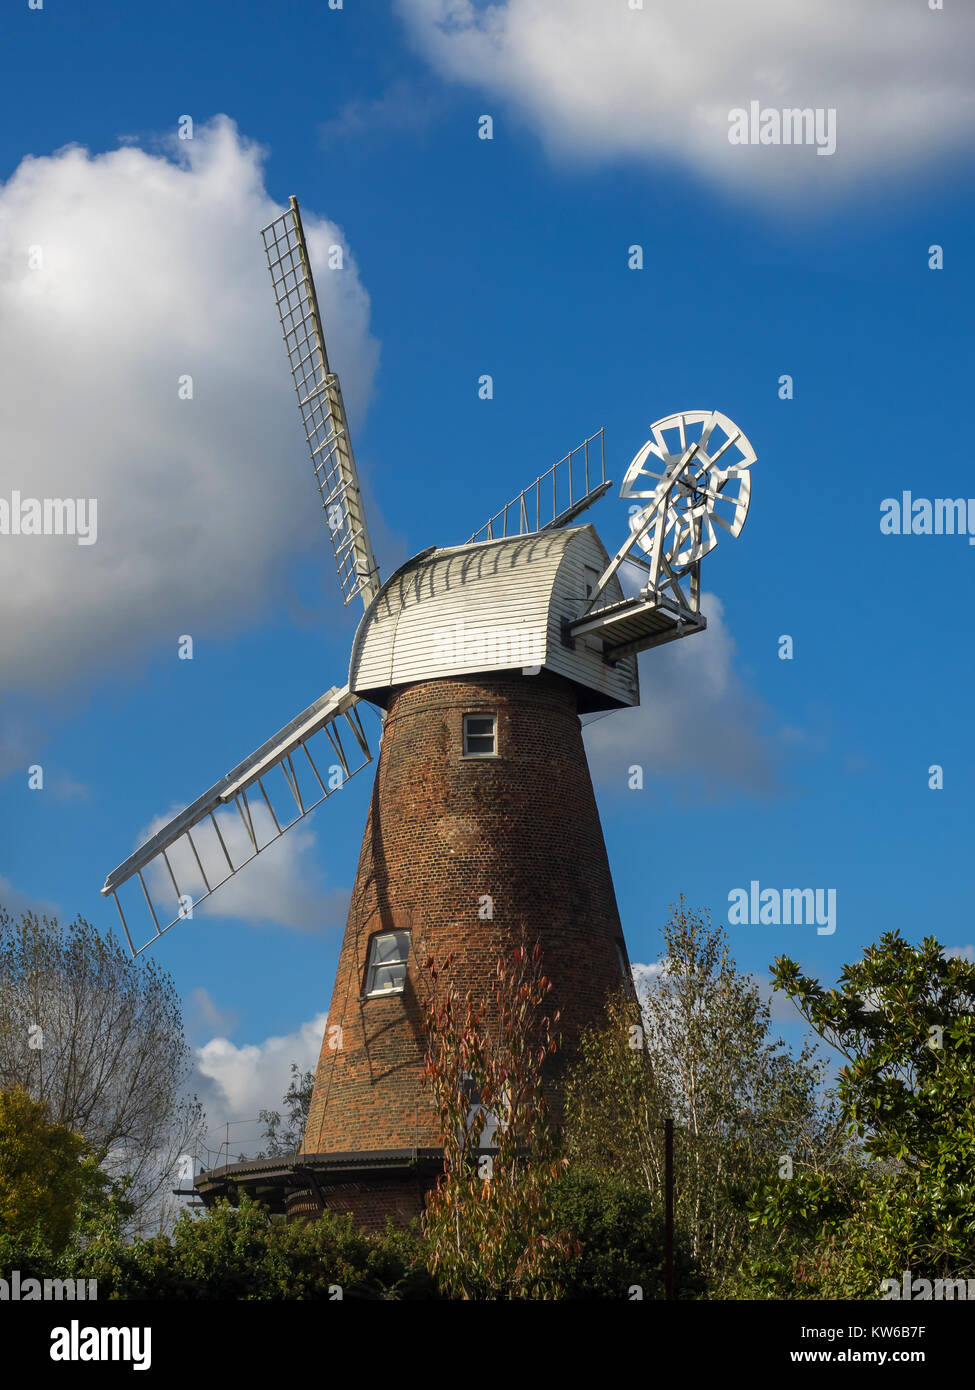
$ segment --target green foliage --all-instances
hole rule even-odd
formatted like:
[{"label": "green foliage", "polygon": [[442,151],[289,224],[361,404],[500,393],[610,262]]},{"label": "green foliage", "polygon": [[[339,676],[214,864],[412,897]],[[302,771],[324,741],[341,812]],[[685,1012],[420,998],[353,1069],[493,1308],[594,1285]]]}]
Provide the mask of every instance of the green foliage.
[{"label": "green foliage", "polygon": [[792,1181],[767,1182],[754,1197],[752,1220],[767,1240],[745,1275],[760,1293],[772,1289],[799,1289],[803,1297],[878,1298],[884,1278],[899,1278],[905,1268],[925,1279],[975,1276],[975,1041],[972,1012],[975,996],[975,965],[947,957],[933,936],[914,947],[893,931],[864,951],[863,960],[843,968],[838,988],[825,990],[785,956],[774,963],[774,985],[792,997],[813,1028],[845,1056],[837,1087],[842,1122],[863,1147],[823,1172],[799,1171]]},{"label": "green foliage", "polygon": [[84,1164],[85,1144],[81,1136],[62,1126],[49,1124],[47,1107],[20,1090],[0,1091],[0,1238],[58,1252],[68,1244],[86,1185],[92,1182],[91,1162]]},{"label": "green foliage", "polygon": [[414,1235],[389,1231],[383,1236],[365,1236],[349,1218],[327,1214],[312,1223],[284,1223],[269,1216],[265,1208],[244,1196],[236,1209],[223,1201],[199,1217],[183,1212],[170,1233],[128,1243],[109,1227],[93,1239],[71,1268],[80,1277],[97,1278],[100,1298],[123,1299],[285,1301],[345,1298],[412,1299],[433,1296],[435,1287],[422,1262],[422,1253]]},{"label": "green foliage", "polygon": [[45,1106],[18,1092],[0,1094],[0,1275],[17,1268],[23,1278],[65,1278],[79,1274],[85,1250],[93,1239],[107,1237],[120,1241],[135,1208],[127,1195],[127,1183],[108,1176],[79,1135],[47,1123]]},{"label": "green foliage", "polygon": [[440,1117],[445,1168],[428,1200],[422,1223],[432,1269],[447,1296],[463,1299],[559,1298],[559,1271],[571,1245],[565,1235],[545,1222],[548,1190],[565,1165],[555,1157],[543,1091],[544,1066],[558,1048],[553,1030],[559,1019],[543,1012],[551,984],[543,972],[538,944],[532,950],[523,945],[498,960],[488,999],[477,1001],[469,991],[462,999],[451,975],[452,957],[438,969],[432,958],[426,962],[432,986],[426,1021],[425,1079],[431,1086]]},{"label": "green foliage", "polygon": [[[664,1264],[664,1222],[659,1206],[646,1190],[621,1179],[570,1169],[552,1186],[547,1215],[553,1228],[568,1233],[573,1246],[560,1266],[559,1279],[563,1298],[593,1300],[663,1299],[665,1287]],[[705,1286],[684,1240],[675,1242],[675,1282],[679,1298],[700,1296]]]},{"label": "green foliage", "polygon": [[283,1099],[285,1119],[279,1111],[262,1110],[258,1118],[264,1125],[263,1140],[266,1147],[255,1155],[257,1159],[283,1156],[300,1151],[314,1086],[315,1074],[312,1070],[302,1073],[297,1063],[292,1062],[290,1083]]},{"label": "green foliage", "polygon": [[[827,990],[784,956],[774,963],[773,979],[818,1035],[844,1057],[835,1093],[821,1091],[821,1067],[807,1046],[795,1057],[769,1036],[770,1012],[753,978],[737,971],[724,933],[680,900],[667,926],[665,957],[642,1002],[623,992],[609,1002],[605,1026],[587,1032],[567,1086],[567,1116],[560,1154],[548,1124],[544,1091],[557,1039],[538,947],[500,959],[486,999],[458,994],[450,961],[430,968],[426,1071],[441,1118],[445,1167],[419,1231],[366,1235],[346,1216],[289,1225],[250,1200],[179,1217],[169,1234],[131,1241],[126,1226],[135,1209],[127,1184],[104,1172],[105,1136],[131,1124],[139,1190],[144,1201],[152,1136],[165,1134],[183,1038],[166,981],[134,982],[84,923],[68,930],[0,916],[0,1085],[0,1170],[0,1273],[19,1268],[22,1277],[98,1279],[99,1298],[276,1300],[437,1298],[620,1300],[663,1297],[663,1121],[675,1118],[676,1202],[675,1258],[678,1296],[779,1299],[878,1298],[884,1278],[975,1278],[975,964],[948,958],[932,936],[916,947],[888,932]],[[294,1066],[282,1111],[263,1114],[267,1154],[285,1154],[299,1145],[314,1076]],[[37,1090],[56,1090],[64,1114],[84,1113],[99,1142],[90,1144],[45,1103]],[[42,1019],[44,1052],[28,1056],[30,1023]],[[104,1050],[118,1045],[111,1067]]]},{"label": "green foliage", "polygon": [[663,1209],[663,1125],[668,1116],[675,1120],[675,1223],[715,1290],[734,1275],[749,1244],[748,1199],[755,1185],[773,1171],[781,1153],[799,1154],[815,1168],[837,1144],[835,1117],[817,1094],[821,1071],[808,1047],[795,1057],[769,1035],[770,1013],[754,979],[737,970],[724,932],[680,900],[665,929],[666,955],[642,1002],[624,993],[608,1002],[606,1026],[589,1031],[582,1040],[582,1060],[569,1079],[565,1144],[570,1161],[595,1173],[643,1184],[659,1212]]},{"label": "green foliage", "polygon": [[[810,1024],[848,1059],[839,1074],[838,1091],[844,1114],[872,1157],[894,1159],[916,1171],[931,1170],[950,1180],[972,1174],[975,1137],[972,1103],[975,1098],[975,1018],[975,966],[962,959],[946,958],[935,937],[925,938],[920,947],[911,947],[897,932],[890,932],[864,951],[863,961],[844,967],[838,989],[827,990],[801,973],[798,964],[782,956],[774,964],[774,985],[794,999]],[[957,1122],[967,1112],[968,1124]]]}]

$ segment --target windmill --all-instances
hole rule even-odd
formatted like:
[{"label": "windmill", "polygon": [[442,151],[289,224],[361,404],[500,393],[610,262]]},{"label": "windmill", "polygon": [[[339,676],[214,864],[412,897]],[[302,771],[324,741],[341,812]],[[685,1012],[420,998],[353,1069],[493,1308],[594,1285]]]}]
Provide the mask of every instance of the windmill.
[{"label": "windmill", "polygon": [[[632,501],[628,534],[612,556],[581,514],[608,492],[603,431],[591,436],[514,498],[464,543],[423,549],[382,582],[370,542],[339,380],[330,367],[298,203],[294,200],[262,233],[287,353],[345,604],[361,599],[364,609],[352,645],[347,682],[332,687],[141,846],[105,880],[133,955],[145,950],[373,760],[358,706],[369,701],[383,713],[381,748],[302,1149],[287,1159],[243,1162],[200,1174],[195,1184],[205,1201],[245,1189],[292,1215],[338,1206],[368,1225],[415,1215],[438,1160],[436,1117],[420,1082],[423,960],[454,951],[461,987],[483,987],[496,956],[527,929],[540,942],[567,1042],[600,1017],[607,992],[629,979],[628,959],[581,733],[581,717],[639,704],[637,653],[704,630],[699,567],[723,530],[737,537],[747,516],[754,450],[739,428],[717,411],[685,411],[659,419],[625,473],[620,496]],[[133,936],[136,908],[145,926]]]}]

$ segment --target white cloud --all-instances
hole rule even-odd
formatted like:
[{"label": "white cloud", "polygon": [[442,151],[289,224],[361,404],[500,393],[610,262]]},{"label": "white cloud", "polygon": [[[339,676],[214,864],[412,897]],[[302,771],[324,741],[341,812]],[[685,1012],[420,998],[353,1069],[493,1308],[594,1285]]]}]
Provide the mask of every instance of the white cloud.
[{"label": "white cloud", "polygon": [[965,961],[971,964],[975,964],[975,945],[969,944],[947,948],[943,949],[943,955],[947,958],[957,958]]},{"label": "white cloud", "polygon": [[723,604],[712,594],[702,594],[701,607],[708,617],[707,631],[654,649],[640,656],[640,707],[614,712],[587,725],[584,734],[592,776],[609,790],[627,792],[629,766],[642,766],[645,789],[652,789],[658,779],[676,779],[680,794],[694,792],[714,798],[739,791],[770,794],[778,786],[778,750],[761,728],[765,713],[762,703],[748,691],[734,669],[734,644],[723,618]]},{"label": "white cloud", "polygon": [[[291,1080],[290,1066],[293,1061],[302,1071],[315,1069],[325,1030],[326,1014],[322,1013],[302,1024],[290,1035],[269,1037],[259,1044],[234,1045],[225,1037],[215,1037],[195,1051],[195,1073],[191,1086],[204,1105],[208,1130],[208,1148],[215,1150],[223,1137],[221,1127],[230,1122],[230,1161],[235,1161],[239,1153],[252,1154],[258,1150],[261,1127],[256,1121],[261,1109],[281,1110],[283,1097]],[[225,1152],[219,1161],[228,1162]]]},{"label": "white cloud", "polygon": [[[217,810],[215,817],[232,864],[243,866],[194,911],[202,917],[230,918],[254,924],[279,925],[309,932],[344,927],[350,896],[350,889],[324,885],[316,836],[307,822],[293,826],[280,838],[271,842],[274,831],[269,811],[260,803],[251,806],[256,839],[263,849],[246,863],[253,850],[242,821],[236,809]],[[197,898],[206,887],[194,860],[192,847],[182,838],[166,852],[181,892]],[[216,883],[228,872],[221,845],[208,820],[193,830],[194,845],[210,883]],[[164,862],[157,860],[147,870],[150,891],[156,904],[169,908],[173,900],[173,891]],[[136,847],[146,842],[184,808],[176,804],[164,815],[155,818],[137,838]]]},{"label": "white cloud", "polygon": [[[896,185],[911,171],[921,172],[941,157],[967,151],[975,134],[975,94],[970,75],[970,55],[975,45],[975,9],[957,4],[935,13],[921,0],[860,0],[854,5],[805,0],[680,1],[644,0],[643,9],[588,0],[502,0],[489,6],[466,0],[399,0],[399,8],[419,49],[439,71],[521,111],[553,150],[573,158],[632,157],[679,161],[711,181],[777,198],[862,186],[864,179]],[[756,99],[764,107],[836,108],[837,153],[821,158],[812,147],[733,146],[728,142],[729,112]]]},{"label": "white cloud", "polygon": [[631,973],[638,998],[641,1002],[645,1000],[648,993],[653,984],[662,973],[664,968],[663,961],[648,963],[631,963]]},{"label": "white cloud", "polygon": [[[320,545],[326,565],[332,561],[284,355],[259,230],[281,211],[264,189],[260,150],[240,137],[231,121],[220,117],[162,155],[129,146],[96,156],[74,146],[44,158],[25,158],[0,192],[0,496],[97,499],[97,543],[81,546],[71,536],[0,536],[0,623],[5,633],[3,684],[9,689],[53,691],[67,678],[133,666],[148,650],[175,650],[179,635],[229,629],[259,615],[288,558],[306,542]],[[369,329],[369,302],[339,227],[302,210],[331,349],[353,421],[361,419],[379,355]],[[326,247],[345,245],[345,270],[326,269]],[[193,377],[193,400],[178,400],[178,378]],[[28,268],[31,247],[40,249],[42,268]]]}]

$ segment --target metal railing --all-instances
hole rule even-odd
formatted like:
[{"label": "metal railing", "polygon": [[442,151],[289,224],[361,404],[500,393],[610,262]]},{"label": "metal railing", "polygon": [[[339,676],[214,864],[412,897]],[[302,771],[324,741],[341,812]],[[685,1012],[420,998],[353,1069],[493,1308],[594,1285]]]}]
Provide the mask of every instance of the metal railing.
[{"label": "metal railing", "polygon": [[[604,428],[599,429],[538,478],[484,524],[467,543],[535,533],[566,524],[605,493],[610,485],[606,482]],[[598,466],[599,482],[593,481]]]}]

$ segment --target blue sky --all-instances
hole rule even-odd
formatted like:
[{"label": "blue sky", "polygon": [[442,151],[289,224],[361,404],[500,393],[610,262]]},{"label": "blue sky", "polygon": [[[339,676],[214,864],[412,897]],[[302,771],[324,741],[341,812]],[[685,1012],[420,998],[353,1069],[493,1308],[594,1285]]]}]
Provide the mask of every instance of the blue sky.
[{"label": "blue sky", "polygon": [[[640,659],[644,708],[599,721],[586,736],[631,959],[655,960],[667,909],[680,893],[726,923],[729,891],[749,885],[835,889],[837,927],[730,926],[737,962],[760,976],[783,950],[830,980],[886,928],[972,949],[972,656],[968,617],[975,552],[964,536],[881,535],[883,498],[975,497],[966,406],[971,379],[973,95],[958,54],[971,46],[973,17],[900,1],[868,2],[852,31],[803,0],[784,19],[763,0],[742,4],[731,36],[716,4],[600,15],[580,1],[451,6],[444,0],[348,0],[340,11],[318,5],[18,8],[3,18],[0,150],[0,494],[97,496],[100,541],[85,548],[64,537],[0,537],[0,614],[5,650],[0,747],[0,867],[7,899],[116,925],[99,886],[153,819],[191,800],[330,685],[343,684],[357,612],[342,609],[278,334],[257,231],[296,192],[311,230],[332,360],[342,377],[382,572],[429,544],[455,544],[584,437],[605,425],[609,476],[618,482],[654,420],[677,409],[719,408],[745,429],[758,453],[748,525],[704,562],[709,632]],[[246,1118],[282,1092],[290,1060],[316,1054],[371,785],[365,773],[305,824],[277,870],[293,891],[258,921],[199,913],[156,947],[184,997],[213,1118]],[[835,107],[838,149],[731,147],[724,133],[729,108],[762,105]],[[626,535],[626,505],[613,493],[589,514],[611,552]],[[321,248],[338,238],[348,254],[341,284],[322,269]],[[646,763],[645,790],[627,789],[626,767]],[[179,374],[194,375],[194,402],[176,402]],[[194,636],[194,661],[177,661],[177,639]],[[494,400],[477,399],[480,374],[494,376]],[[41,764],[46,786],[29,791],[27,767]],[[189,114],[194,141],[175,140],[178,118]],[[793,637],[795,659],[779,660],[780,635]],[[481,115],[492,115],[494,139],[477,139]],[[39,271],[25,268],[32,245],[46,252]],[[628,269],[630,246],[643,247],[643,270]]]}]

